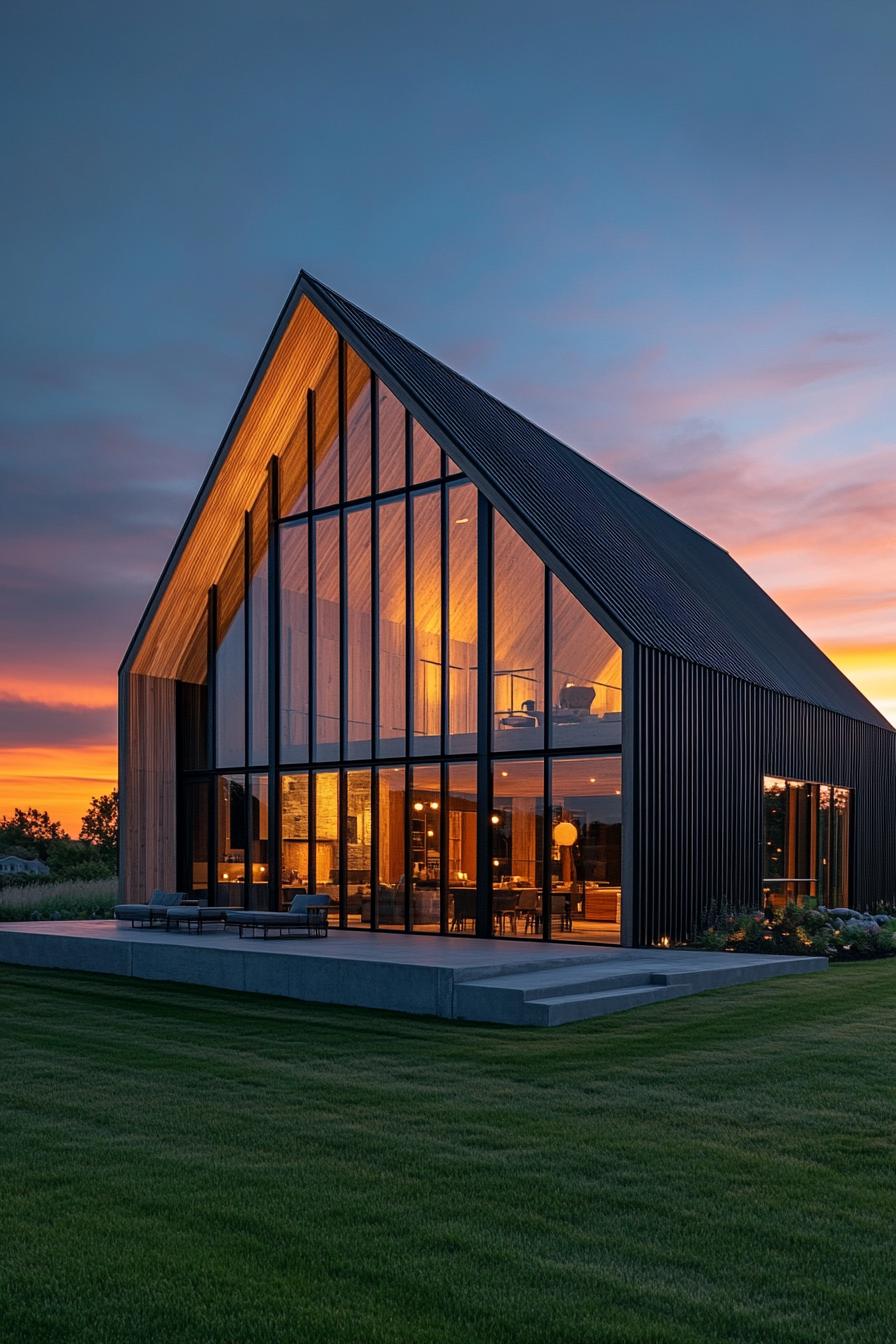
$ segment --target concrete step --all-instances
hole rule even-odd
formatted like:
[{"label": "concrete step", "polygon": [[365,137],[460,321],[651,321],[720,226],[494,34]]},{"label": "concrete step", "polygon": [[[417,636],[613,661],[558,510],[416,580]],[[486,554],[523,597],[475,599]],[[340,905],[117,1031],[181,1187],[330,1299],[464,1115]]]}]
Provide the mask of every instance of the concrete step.
[{"label": "concrete step", "polygon": [[644,1005],[690,995],[694,986],[684,982],[676,985],[659,985],[635,986],[593,993],[567,994],[527,1000],[524,1005],[524,1024],[536,1026],[556,1026],[624,1011]]},{"label": "concrete step", "polygon": [[[686,972],[654,972],[647,968],[611,972],[605,964],[564,968],[555,967],[544,970],[464,982],[455,986],[454,1015],[465,1018],[510,1024],[554,1024],[621,1010],[627,1007],[695,991],[694,977]],[[540,1005],[529,1013],[529,1006]],[[554,1005],[550,1012],[544,1005]]]}]

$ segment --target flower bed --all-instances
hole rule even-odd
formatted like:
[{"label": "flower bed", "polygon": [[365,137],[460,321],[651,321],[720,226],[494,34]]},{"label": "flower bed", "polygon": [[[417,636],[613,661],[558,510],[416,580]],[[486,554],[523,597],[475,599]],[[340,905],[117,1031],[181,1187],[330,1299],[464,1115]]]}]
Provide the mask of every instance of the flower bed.
[{"label": "flower bed", "polygon": [[695,945],[706,950],[826,956],[833,960],[849,960],[896,956],[896,916],[886,913],[872,915],[844,907],[832,909],[800,907],[790,904],[782,909],[772,908],[723,917],[699,935]]}]

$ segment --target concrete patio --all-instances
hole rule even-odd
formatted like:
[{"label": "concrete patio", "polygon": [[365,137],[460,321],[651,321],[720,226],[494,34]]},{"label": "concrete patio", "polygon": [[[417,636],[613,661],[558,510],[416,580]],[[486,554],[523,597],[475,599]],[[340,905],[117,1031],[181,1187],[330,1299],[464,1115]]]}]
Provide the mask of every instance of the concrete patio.
[{"label": "concrete patio", "polygon": [[557,1025],[708,990],[786,975],[810,973],[828,968],[825,958],[739,955],[682,950],[634,949],[332,930],[327,938],[238,939],[232,932],[190,934],[127,926],[111,921],[52,921],[0,925],[0,962],[101,973],[275,995],[302,1000],[516,1025]]}]

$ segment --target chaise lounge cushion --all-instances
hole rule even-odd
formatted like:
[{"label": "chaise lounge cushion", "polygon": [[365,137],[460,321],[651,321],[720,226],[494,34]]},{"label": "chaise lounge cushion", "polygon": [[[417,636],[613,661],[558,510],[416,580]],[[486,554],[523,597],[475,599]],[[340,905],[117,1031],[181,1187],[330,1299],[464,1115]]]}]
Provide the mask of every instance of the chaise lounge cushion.
[{"label": "chaise lounge cushion", "polygon": [[186,899],[186,893],[180,892],[167,892],[155,889],[148,903],[125,903],[117,904],[114,908],[114,917],[125,919],[151,921],[155,915],[161,916],[168,908],[179,905],[182,900]]},{"label": "chaise lounge cushion", "polygon": [[294,897],[288,911],[227,910],[226,917],[229,924],[259,927],[285,927],[326,926],[328,913],[332,903],[328,894],[302,893]]}]

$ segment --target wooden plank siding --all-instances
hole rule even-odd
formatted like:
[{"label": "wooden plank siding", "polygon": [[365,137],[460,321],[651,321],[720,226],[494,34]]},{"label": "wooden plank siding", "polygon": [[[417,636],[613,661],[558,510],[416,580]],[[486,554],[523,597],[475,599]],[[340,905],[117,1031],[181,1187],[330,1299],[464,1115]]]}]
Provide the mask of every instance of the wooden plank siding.
[{"label": "wooden plank siding", "polygon": [[176,885],[176,797],[175,684],[173,679],[130,674],[127,692],[127,750],[124,762],[124,795],[127,801],[123,839],[122,900],[147,901],[154,889],[173,890]]},{"label": "wooden plank siding", "polygon": [[204,614],[207,590],[217,581],[243,530],[245,512],[262,487],[270,457],[284,453],[295,433],[304,429],[307,390],[318,383],[335,354],[336,338],[333,329],[306,297],[297,307],[261,381],[232,436],[205,499],[198,500],[193,525],[131,664],[132,670],[147,676],[180,677],[182,659]]}]

